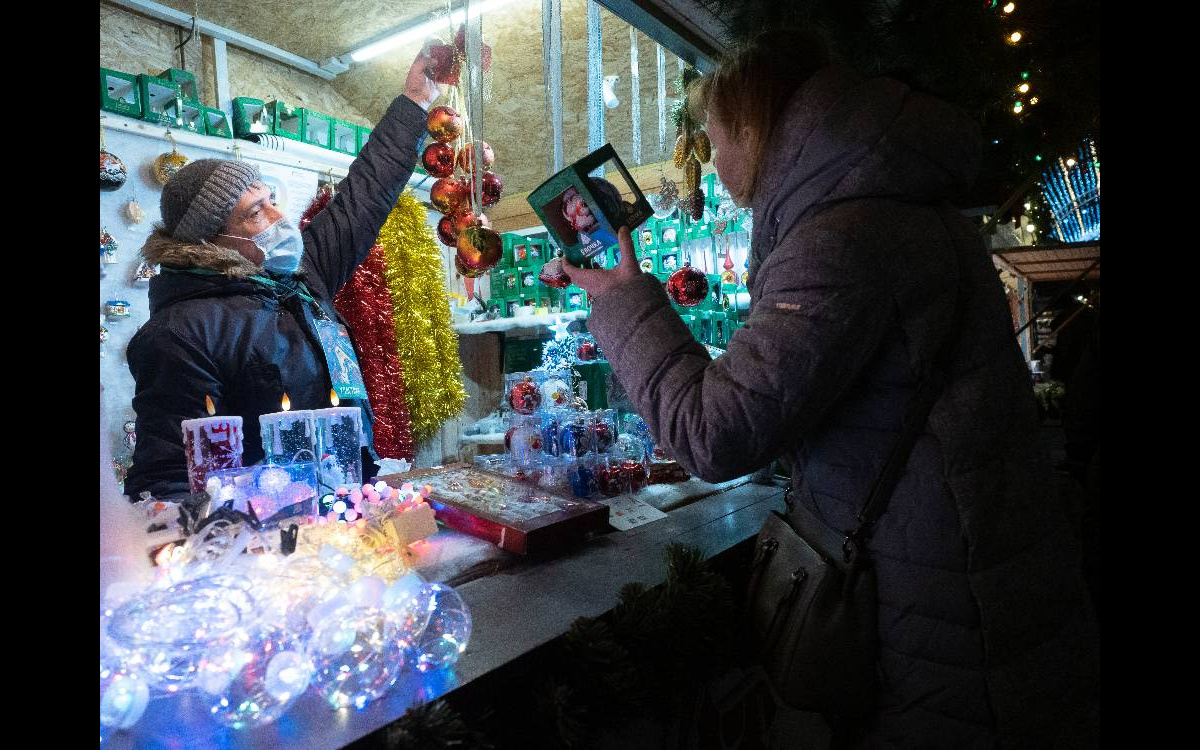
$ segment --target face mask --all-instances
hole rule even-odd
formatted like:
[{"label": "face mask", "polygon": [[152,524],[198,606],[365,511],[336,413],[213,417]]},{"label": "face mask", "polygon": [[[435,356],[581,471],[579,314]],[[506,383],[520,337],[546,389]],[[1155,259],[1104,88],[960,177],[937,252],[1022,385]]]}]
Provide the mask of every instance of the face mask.
[{"label": "face mask", "polygon": [[299,267],[303,252],[303,242],[300,232],[295,229],[285,217],[253,237],[249,238],[232,235],[221,235],[251,241],[264,255],[262,265],[266,270],[282,274],[294,273]]}]

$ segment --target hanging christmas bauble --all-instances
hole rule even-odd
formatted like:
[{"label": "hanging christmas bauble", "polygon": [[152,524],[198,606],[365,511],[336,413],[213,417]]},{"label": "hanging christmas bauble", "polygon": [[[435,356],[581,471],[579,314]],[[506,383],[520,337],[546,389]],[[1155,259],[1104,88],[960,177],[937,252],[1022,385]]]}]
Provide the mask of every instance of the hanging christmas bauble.
[{"label": "hanging christmas bauble", "polygon": [[694,306],[704,301],[708,293],[708,283],[706,274],[688,264],[672,273],[666,284],[667,291],[673,302],[678,305],[688,307]]},{"label": "hanging christmas bauble", "polygon": [[737,284],[738,280],[737,274],[733,270],[723,271],[721,279],[723,284]]},{"label": "hanging christmas bauble", "polygon": [[123,425],[123,432],[127,434],[135,433],[136,429],[136,422],[133,420],[126,420]]},{"label": "hanging christmas bauble", "polygon": [[145,219],[145,212],[134,197],[126,205],[123,210],[124,216],[129,223],[135,225],[139,224]]},{"label": "hanging christmas bauble", "polygon": [[101,325],[100,328],[100,343],[102,344],[106,342],[109,338],[109,330],[105,326]]},{"label": "hanging christmas bauble", "polygon": [[503,250],[503,242],[501,236],[493,230],[479,226],[470,226],[459,233],[457,244],[457,256],[461,261],[463,266],[474,271],[485,271],[496,265],[502,256]]},{"label": "hanging christmas bauble", "polygon": [[466,184],[452,176],[437,180],[430,188],[430,203],[441,213],[449,215],[458,212],[469,202],[470,194]]},{"label": "hanging christmas bauble", "polygon": [[571,281],[570,277],[564,272],[563,262],[561,258],[556,257],[544,264],[539,272],[538,279],[547,286],[560,289],[565,288],[570,285]]},{"label": "hanging christmas bauble", "polygon": [[527,415],[532,414],[541,406],[542,399],[537,386],[529,376],[513,385],[509,393],[509,402],[513,409],[519,413]]},{"label": "hanging christmas bauble", "polygon": [[427,127],[434,140],[446,143],[451,142],[459,138],[462,134],[464,128],[462,117],[452,107],[441,105],[430,110],[427,119]]},{"label": "hanging christmas bauble", "polygon": [[705,204],[705,197],[702,189],[697,186],[689,195],[689,207],[690,215],[693,221],[700,221],[703,219]]},{"label": "hanging christmas bauble", "polygon": [[440,242],[449,247],[456,247],[457,241],[458,231],[454,225],[454,216],[446,215],[439,220],[436,229],[436,233]]},{"label": "hanging christmas bauble", "polygon": [[141,260],[135,272],[134,277],[134,282],[147,282],[155,276],[159,275],[160,271],[159,266],[151,264],[144,260]]},{"label": "hanging christmas bauble", "polygon": [[422,155],[422,163],[430,175],[440,178],[449,177],[454,173],[455,157],[453,148],[446,143],[435,141],[427,146]]},{"label": "hanging christmas bauble", "polygon": [[743,271],[741,275],[741,282],[743,286],[748,286],[749,275],[747,271]]},{"label": "hanging christmas bauble", "polygon": [[472,226],[480,226],[486,228],[490,228],[490,221],[485,214],[481,214],[477,217],[471,211],[466,211],[455,215],[453,219],[456,237],[463,231]]},{"label": "hanging christmas bauble", "polygon": [[669,218],[675,211],[679,196],[677,185],[663,174],[660,178],[660,187],[658,193],[648,196],[655,218],[662,220]]},{"label": "hanging christmas bauble", "polygon": [[[473,171],[472,165],[474,158],[474,144],[466,144],[459,150],[457,158],[457,165],[465,172],[469,174]],[[486,171],[495,161],[495,155],[493,150],[487,142],[482,142],[481,145],[483,166]]]},{"label": "hanging christmas bauble", "polygon": [[434,60],[434,65],[426,71],[430,78],[437,83],[458,86],[461,67],[461,62],[454,46],[441,43],[439,39],[434,43],[427,45],[426,54]]},{"label": "hanging christmas bauble", "polygon": [[454,262],[456,270],[460,276],[467,278],[479,278],[487,273],[487,269],[471,269],[465,266],[457,252],[454,257]]},{"label": "hanging christmas bauble", "polygon": [[490,206],[496,204],[500,199],[504,187],[503,182],[499,176],[490,171],[485,171],[482,177],[482,198],[484,206]]},{"label": "hanging christmas bauble", "polygon": [[113,191],[118,189],[127,181],[128,172],[126,166],[117,156],[104,150],[100,150],[100,190],[105,191]]},{"label": "hanging christmas bauble", "polygon": [[124,435],[123,440],[125,446],[131,449],[135,448],[137,438],[136,437],[136,432],[129,432]]},{"label": "hanging christmas bauble", "polygon": [[100,231],[100,254],[108,257],[105,259],[110,261],[115,260],[118,248],[118,244],[111,234],[102,228]]},{"label": "hanging christmas bauble", "polygon": [[169,179],[190,161],[186,157],[179,153],[177,149],[173,149],[172,152],[161,154],[156,158],[152,166],[152,173],[156,181],[161,185],[165,186]]}]

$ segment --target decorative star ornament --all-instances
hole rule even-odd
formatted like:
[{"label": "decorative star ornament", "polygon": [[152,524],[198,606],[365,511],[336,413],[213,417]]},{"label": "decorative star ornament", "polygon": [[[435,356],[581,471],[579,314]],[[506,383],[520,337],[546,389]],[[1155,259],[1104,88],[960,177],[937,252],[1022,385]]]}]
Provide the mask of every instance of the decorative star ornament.
[{"label": "decorative star ornament", "polygon": [[568,329],[570,325],[570,321],[565,320],[561,315],[555,317],[555,323],[550,327],[554,332],[556,341],[561,341],[569,337]]}]

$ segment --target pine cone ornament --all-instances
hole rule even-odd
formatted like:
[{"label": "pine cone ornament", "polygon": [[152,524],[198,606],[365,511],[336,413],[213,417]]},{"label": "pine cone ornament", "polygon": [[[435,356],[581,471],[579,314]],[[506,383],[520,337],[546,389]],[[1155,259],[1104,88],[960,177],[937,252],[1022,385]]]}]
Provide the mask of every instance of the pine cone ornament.
[{"label": "pine cone ornament", "polygon": [[694,156],[690,156],[687,160],[684,166],[685,182],[685,190],[689,193],[699,188],[701,167],[700,163]]},{"label": "pine cone ornament", "polygon": [[697,159],[702,163],[708,163],[711,158],[711,143],[705,131],[700,130],[695,133],[693,147],[693,151]]},{"label": "pine cone ornament", "polygon": [[693,221],[699,221],[703,218],[705,201],[705,196],[702,189],[697,186],[689,195],[689,209],[691,217]]},{"label": "pine cone ornament", "polygon": [[679,135],[676,142],[673,159],[674,166],[677,168],[683,168],[689,151],[690,143],[687,134],[685,133]]}]

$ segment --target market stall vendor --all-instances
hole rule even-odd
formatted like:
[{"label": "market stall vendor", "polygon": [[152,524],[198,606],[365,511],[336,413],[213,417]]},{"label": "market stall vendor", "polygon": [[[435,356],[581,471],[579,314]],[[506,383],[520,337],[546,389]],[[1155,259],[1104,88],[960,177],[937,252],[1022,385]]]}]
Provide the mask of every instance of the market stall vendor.
[{"label": "market stall vendor", "polygon": [[[342,366],[353,350],[333,345],[341,319],[333,305],[334,296],[364,260],[415,166],[418,146],[426,131],[426,111],[440,91],[426,73],[433,60],[419,55],[409,71],[404,89],[380,120],[328,206],[301,232],[274,205],[256,167],[246,162],[208,159],[190,162],[167,182],[161,197],[161,219],[141,251],[148,264],[161,264],[161,273],[149,282],[150,319],[129,342],[127,360],[137,385],[134,398],[138,439],[124,487],[131,499],[146,491],[160,497],[189,490],[180,422],[205,415],[208,395],[221,413],[244,418],[244,465],[262,460],[258,416],[277,411],[286,392],[294,409],[312,409],[330,406],[330,396],[356,368]],[[342,399],[342,405],[357,405],[363,408],[364,446],[371,446],[371,413],[367,399]],[[373,454],[364,447],[364,475],[373,475]]]}]

